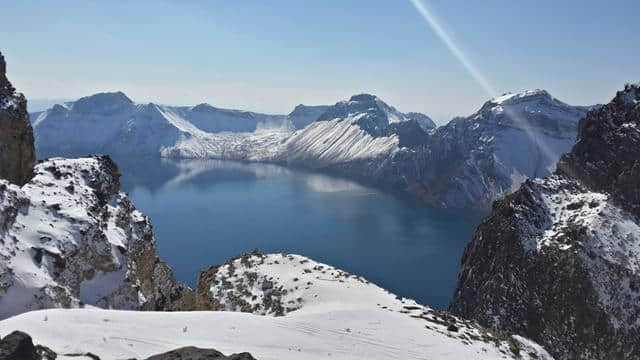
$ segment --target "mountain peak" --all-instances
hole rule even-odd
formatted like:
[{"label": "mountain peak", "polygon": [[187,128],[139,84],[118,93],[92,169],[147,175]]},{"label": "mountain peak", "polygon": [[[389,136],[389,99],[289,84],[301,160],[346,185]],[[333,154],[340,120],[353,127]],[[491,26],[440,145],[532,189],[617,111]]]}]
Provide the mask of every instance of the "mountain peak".
[{"label": "mountain peak", "polygon": [[79,99],[73,103],[73,109],[80,112],[87,113],[112,113],[134,105],[133,101],[122,92],[118,91],[116,92],[109,92],[99,93]]},{"label": "mountain peak", "polygon": [[200,103],[192,108],[192,111],[197,112],[209,112],[217,109],[211,105],[207,103]]},{"label": "mountain peak", "polygon": [[9,81],[6,76],[6,63],[4,57],[0,51],[0,90],[4,93],[12,94],[15,90],[12,85]]},{"label": "mountain peak", "polygon": [[357,94],[352,96],[349,100],[350,101],[363,102],[369,102],[378,100],[378,98],[374,95],[369,94],[365,93],[360,93],[362,94]]},{"label": "mountain peak", "polygon": [[498,104],[508,104],[518,102],[524,100],[541,99],[545,99],[550,101],[555,99],[545,90],[539,89],[535,89],[533,90],[526,90],[522,92],[516,93],[511,93],[509,92],[493,98],[488,102]]}]

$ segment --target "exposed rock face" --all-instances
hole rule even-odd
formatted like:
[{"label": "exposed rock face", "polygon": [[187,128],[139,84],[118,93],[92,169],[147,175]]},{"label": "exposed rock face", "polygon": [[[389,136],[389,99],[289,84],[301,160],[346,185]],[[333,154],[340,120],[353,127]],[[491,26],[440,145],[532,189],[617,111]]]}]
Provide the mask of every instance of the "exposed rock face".
[{"label": "exposed rock face", "polygon": [[35,161],[34,136],[27,111],[26,100],[22,94],[16,93],[14,88],[6,76],[6,63],[4,58],[0,52],[0,178],[6,179],[15,184],[22,185],[30,180],[33,175],[33,169]]},{"label": "exposed rock face", "polygon": [[15,331],[0,340],[0,360],[54,360],[57,356],[52,350],[40,345],[34,345],[31,337],[26,333],[19,331]]},{"label": "exposed rock face", "polygon": [[514,332],[536,340],[558,359],[640,359],[640,93],[635,84],[618,93],[611,103],[589,113],[580,123],[578,141],[571,151],[562,158],[554,175],[535,181],[527,181],[518,191],[494,203],[492,214],[480,224],[472,241],[467,247],[463,256],[459,280],[450,308],[455,314],[476,320],[483,325]]},{"label": "exposed rock face", "polygon": [[177,308],[189,308],[190,290],[182,284],[177,284],[170,268],[158,259],[152,229],[147,217],[137,211],[126,195],[119,191],[119,176],[117,167],[108,156],[78,159],[53,158],[35,166],[35,177],[21,188],[0,179],[0,319],[31,310],[55,307],[79,307],[85,304],[107,308],[153,310],[171,310]]},{"label": "exposed rock face", "polygon": [[245,352],[243,353],[234,354],[227,356],[216,350],[212,349],[205,349],[194,347],[186,347],[149,357],[147,360],[256,360],[251,354]]}]

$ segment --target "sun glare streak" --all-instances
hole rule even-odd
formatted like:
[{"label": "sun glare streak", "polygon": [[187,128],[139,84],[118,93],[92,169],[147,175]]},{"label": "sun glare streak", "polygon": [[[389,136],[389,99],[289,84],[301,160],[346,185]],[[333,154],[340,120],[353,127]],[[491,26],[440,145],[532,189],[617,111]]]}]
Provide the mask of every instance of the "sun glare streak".
[{"label": "sun glare streak", "polygon": [[[458,46],[452,38],[440,24],[433,14],[424,4],[421,0],[409,0],[413,5],[421,16],[423,17],[430,27],[458,61],[459,61],[472,77],[491,98],[499,95],[494,88],[485,77]],[[537,144],[544,156],[552,160],[556,157],[544,141],[532,131],[529,123],[523,119],[515,112],[510,110],[507,106],[503,106],[505,112],[508,116],[521,125],[521,127],[529,138]]]},{"label": "sun glare streak", "polygon": [[487,94],[493,97],[498,94],[486,79],[458,46],[444,29],[433,15],[422,2],[421,0],[410,0],[413,5],[420,14],[427,22],[432,29],[440,39],[457,59],[461,63]]}]

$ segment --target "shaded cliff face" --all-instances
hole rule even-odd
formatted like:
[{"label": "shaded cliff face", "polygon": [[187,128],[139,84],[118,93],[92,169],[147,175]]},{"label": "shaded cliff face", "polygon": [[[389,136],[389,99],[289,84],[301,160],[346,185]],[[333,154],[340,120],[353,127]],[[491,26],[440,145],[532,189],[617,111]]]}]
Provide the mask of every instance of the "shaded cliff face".
[{"label": "shaded cliff face", "polygon": [[636,85],[626,87],[609,104],[589,113],[580,121],[578,140],[572,150],[560,160],[557,171],[547,178],[525,182],[518,191],[494,203],[491,215],[480,224],[471,243],[465,248],[458,284],[450,308],[455,314],[477,320],[484,325],[521,334],[539,342],[558,359],[640,359],[640,196],[640,93]]},{"label": "shaded cliff face", "polygon": [[177,284],[170,268],[156,257],[155,241],[148,218],[136,210],[126,195],[119,191],[119,174],[116,166],[107,156],[76,159],[53,158],[35,166],[35,177],[21,188],[0,179],[0,319],[35,309],[81,307],[86,304],[105,308],[151,310],[170,310],[178,308],[189,308],[188,301],[190,291],[185,285]]},{"label": "shaded cliff face", "polygon": [[6,63],[4,58],[0,52],[0,178],[6,179],[15,184],[22,185],[30,180],[33,175],[33,168],[35,161],[35,154],[33,130],[29,121],[26,104],[26,100],[22,94],[16,92],[12,85],[6,77]]}]

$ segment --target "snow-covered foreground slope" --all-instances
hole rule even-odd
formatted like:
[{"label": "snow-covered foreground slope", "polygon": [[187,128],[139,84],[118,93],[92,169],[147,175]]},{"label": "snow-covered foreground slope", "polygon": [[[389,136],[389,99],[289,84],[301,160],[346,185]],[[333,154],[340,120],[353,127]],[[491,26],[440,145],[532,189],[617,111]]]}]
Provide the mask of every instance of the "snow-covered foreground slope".
[{"label": "snow-covered foreground slope", "polygon": [[176,285],[171,269],[156,258],[155,243],[148,219],[136,209],[124,193],[119,191],[119,176],[115,165],[107,156],[79,159],[52,158],[35,166],[35,177],[21,188],[0,179],[0,319],[30,310],[54,307],[78,307],[84,304],[108,308],[135,309],[169,309],[173,300],[177,300],[184,288]]},{"label": "snow-covered foreground slope", "polygon": [[[51,310],[26,313],[0,322],[0,335],[18,329],[33,335],[35,342],[49,347],[60,354],[92,352],[104,359],[141,358],[183,346],[214,348],[225,353],[248,351],[257,359],[441,359],[551,359],[546,352],[528,340],[480,328],[472,323],[395,296],[361,278],[298,255],[272,254],[266,255],[246,255],[205,271],[198,285],[227,310],[250,311],[255,314],[227,311],[207,311],[172,313],[89,310]],[[278,303],[285,307],[284,316],[263,316],[261,309],[278,309]],[[65,328],[65,336],[57,332],[60,328]],[[266,314],[279,314],[268,310]],[[244,308],[238,304],[250,304]]]}]

